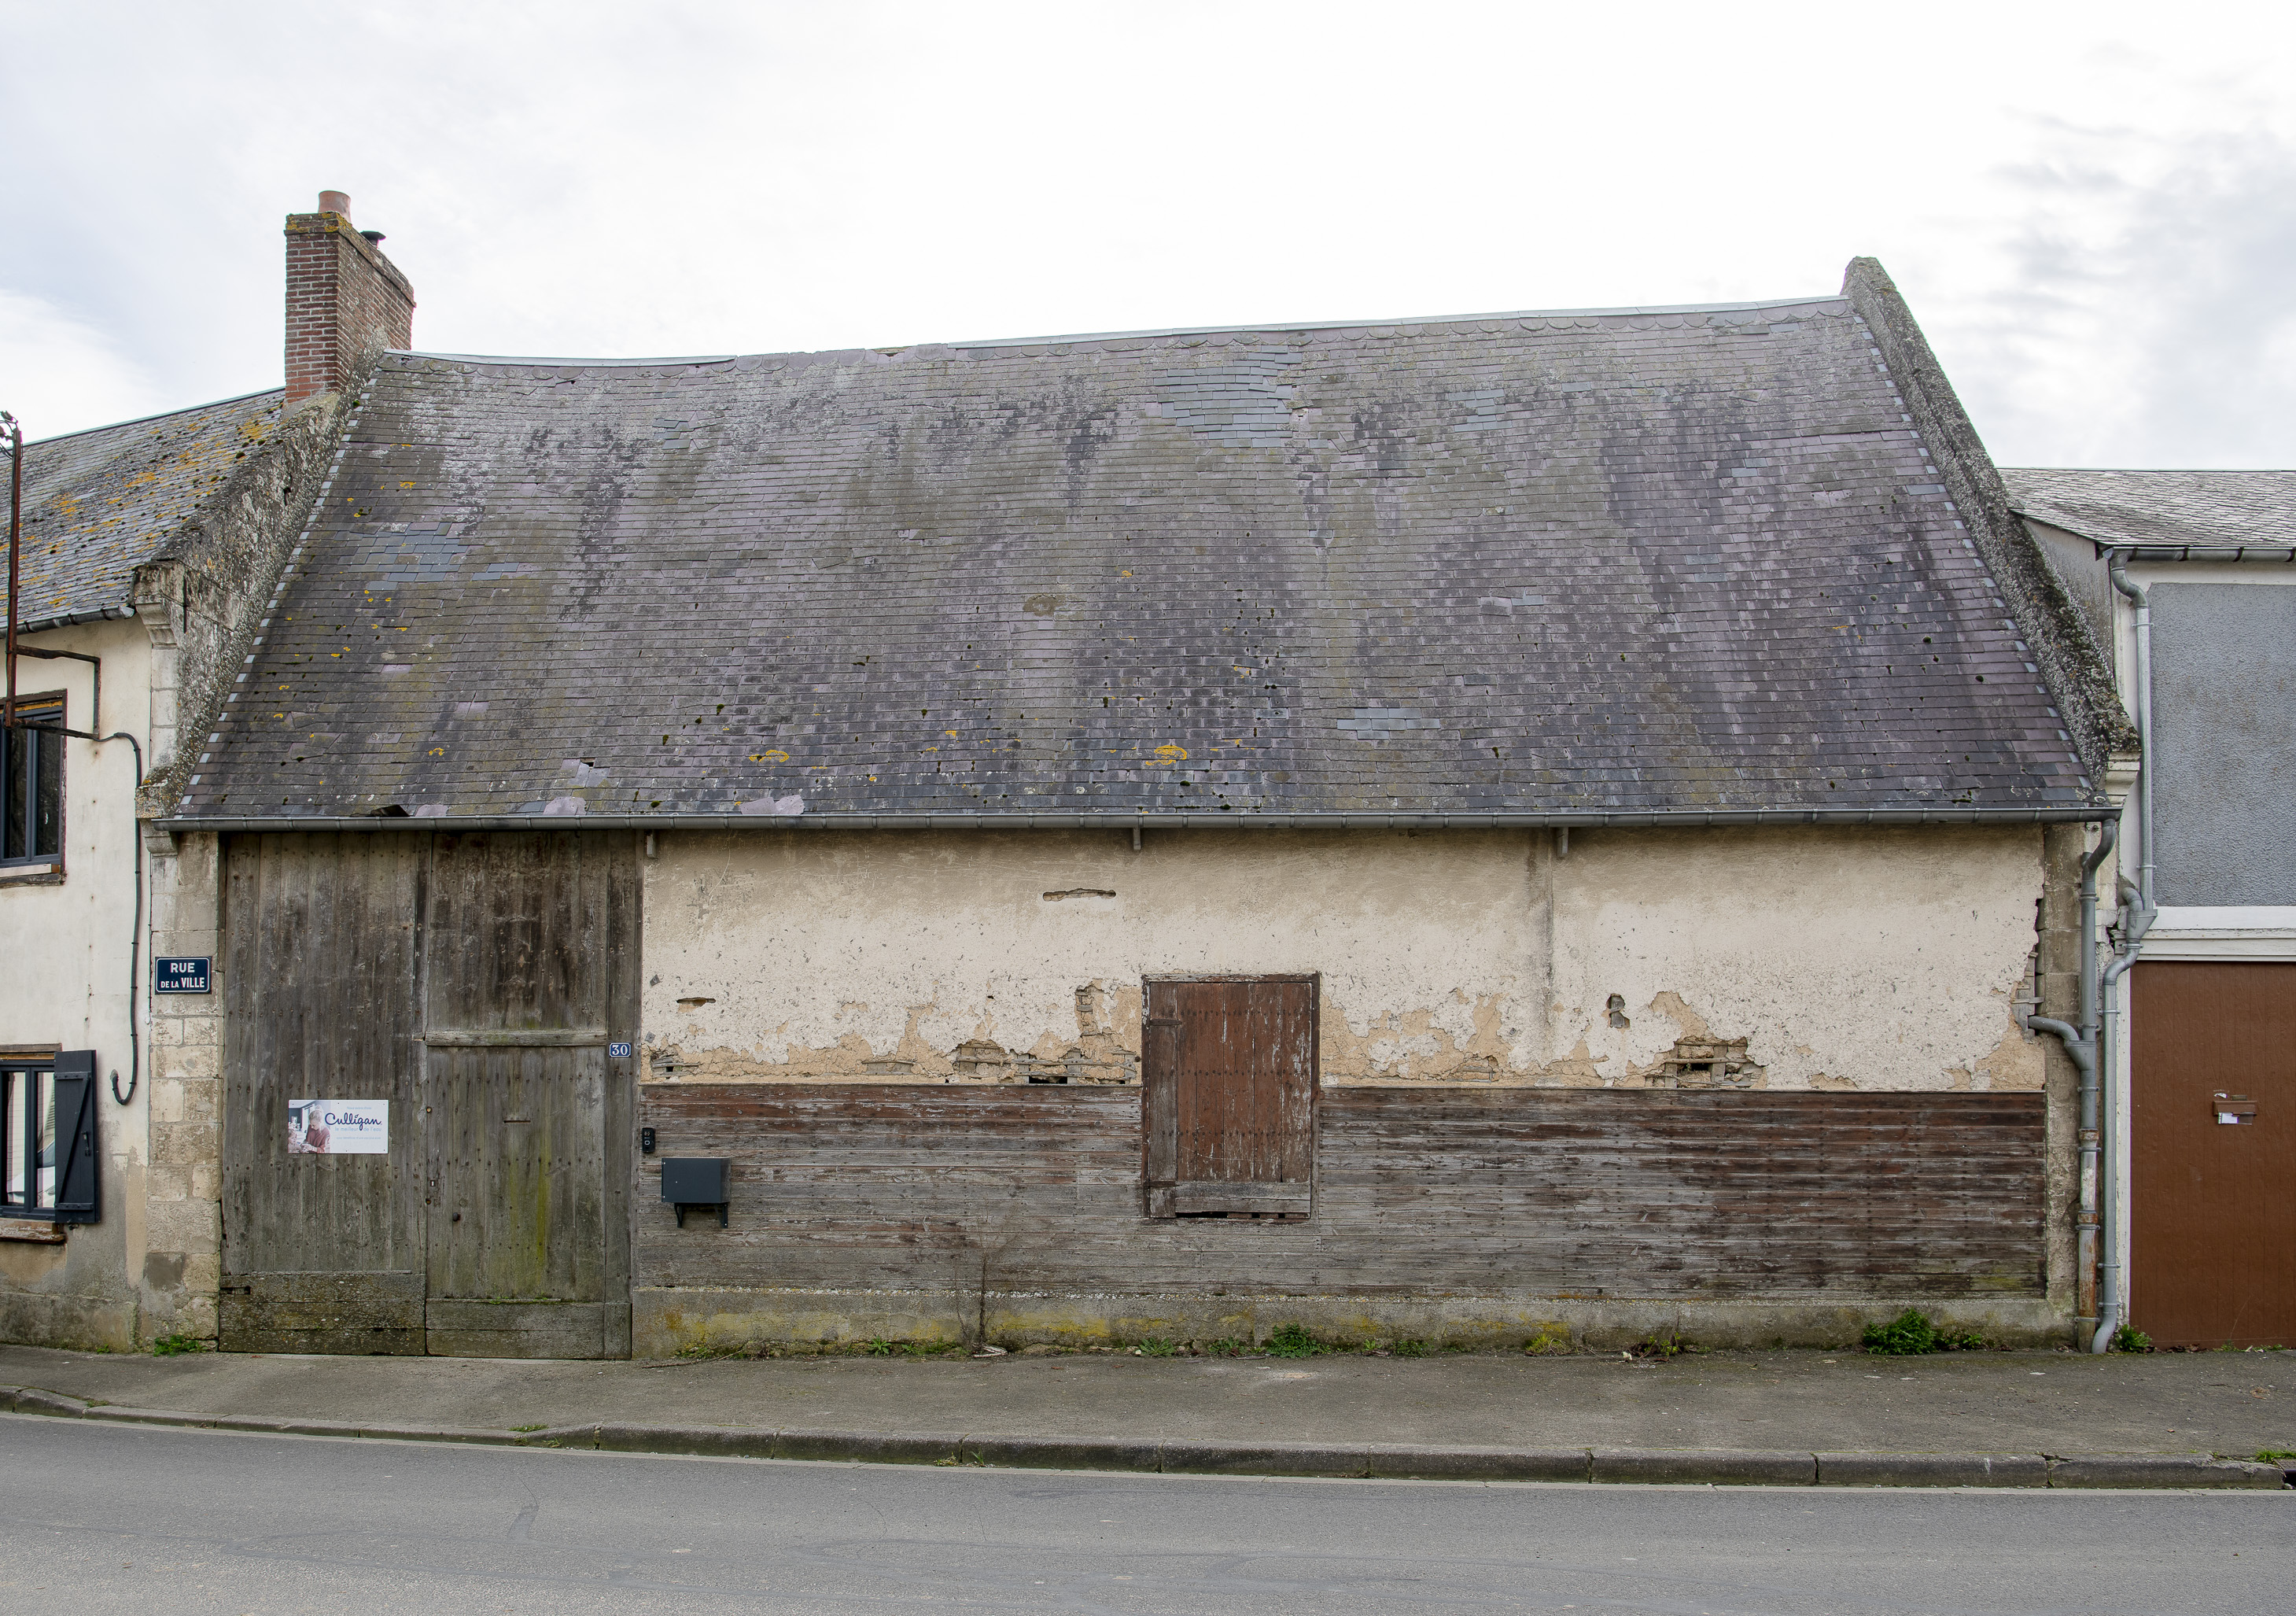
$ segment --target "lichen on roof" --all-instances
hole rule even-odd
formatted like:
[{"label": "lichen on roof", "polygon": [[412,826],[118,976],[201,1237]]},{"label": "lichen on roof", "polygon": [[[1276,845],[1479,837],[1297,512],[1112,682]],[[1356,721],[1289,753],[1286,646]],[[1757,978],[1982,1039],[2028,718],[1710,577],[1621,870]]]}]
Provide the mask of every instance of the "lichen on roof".
[{"label": "lichen on roof", "polygon": [[165,550],[191,515],[279,425],[283,392],[274,390],[158,415],[26,443],[20,611],[27,627],[119,611],[130,603],[134,570]]},{"label": "lichen on roof", "polygon": [[1725,308],[1531,316],[616,364],[398,354],[384,358],[345,440],[338,473],[187,816],[909,813],[2068,809],[2094,800],[2054,702],[1858,314],[1832,296]]}]

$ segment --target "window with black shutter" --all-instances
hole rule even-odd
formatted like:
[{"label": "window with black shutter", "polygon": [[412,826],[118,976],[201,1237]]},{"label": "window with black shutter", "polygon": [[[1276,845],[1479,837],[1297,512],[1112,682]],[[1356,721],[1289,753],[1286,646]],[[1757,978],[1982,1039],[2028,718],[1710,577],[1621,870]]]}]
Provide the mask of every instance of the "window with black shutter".
[{"label": "window with black shutter", "polygon": [[1306,1218],[1312,1210],[1316,1070],[1317,980],[1310,976],[1149,980],[1146,984],[1142,1069],[1147,1212],[1152,1218]]},{"label": "window with black shutter", "polygon": [[63,765],[66,737],[59,732],[65,718],[62,699],[45,695],[35,699],[18,698],[15,723],[4,730],[4,746],[0,746],[0,872],[12,865],[52,865],[60,861],[63,808]]},{"label": "window with black shutter", "polygon": [[100,1218],[95,1062],[93,1051],[65,1051],[39,1061],[0,1061],[0,1153],[4,1153],[4,1166],[0,1168],[0,1215],[58,1223],[94,1223]]}]

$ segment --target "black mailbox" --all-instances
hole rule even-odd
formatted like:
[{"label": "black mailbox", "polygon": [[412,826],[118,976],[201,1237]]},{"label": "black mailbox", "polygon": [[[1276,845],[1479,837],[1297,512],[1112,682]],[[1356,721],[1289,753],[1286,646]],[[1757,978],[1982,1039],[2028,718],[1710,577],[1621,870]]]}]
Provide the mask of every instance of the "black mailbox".
[{"label": "black mailbox", "polygon": [[724,1159],[665,1157],[661,1163],[661,1199],[675,1205],[679,1226],[683,1226],[685,1210],[690,1206],[714,1206],[718,1212],[720,1226],[726,1226],[730,1161]]}]

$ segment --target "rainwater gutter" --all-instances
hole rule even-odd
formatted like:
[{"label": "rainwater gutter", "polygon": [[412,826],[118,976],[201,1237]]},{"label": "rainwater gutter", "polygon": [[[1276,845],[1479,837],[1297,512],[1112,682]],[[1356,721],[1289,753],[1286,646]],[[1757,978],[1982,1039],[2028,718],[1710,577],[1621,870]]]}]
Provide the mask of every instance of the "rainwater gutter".
[{"label": "rainwater gutter", "polygon": [[832,812],[781,815],[722,813],[440,816],[385,812],[356,816],[184,816],[160,821],[158,827],[173,833],[431,831],[448,833],[549,830],[715,831],[1069,830],[1293,830],[1431,829],[1456,830],[1685,828],[1759,825],[2007,825],[2112,822],[2110,804],[2024,808],[1804,809],[1800,808],[1627,811],[1363,812],[962,810],[904,813]]},{"label": "rainwater gutter", "polygon": [[2114,849],[2117,838],[2117,821],[2102,819],[2098,844],[2082,860],[2079,892],[2079,1021],[2078,1025],[2038,1015],[2026,1017],[2024,1026],[2058,1038],[2079,1071],[2079,1152],[2076,1280],[2079,1325],[2098,1321],[2095,1299],[2100,1255],[2101,1077],[2099,1058],[2099,987],[2096,962],[2097,871]]},{"label": "rainwater gutter", "polygon": [[[2127,577],[2129,550],[2116,548],[2106,552],[2108,573],[2114,588],[2134,605],[2136,720],[2140,747],[2136,829],[2140,858],[2136,882],[2121,880],[2122,911],[2118,953],[2104,972],[2101,989],[2103,1003],[2101,1063],[2106,1085],[2117,1080],[2120,980],[2137,960],[2142,943],[2156,915],[2152,705],[2152,652],[2149,596]],[[2108,1141],[2101,1257],[2099,1317],[2089,1349],[2094,1353],[2108,1352],[2121,1324],[2124,1308],[2125,1258],[2119,1235],[2119,1184],[2117,1141],[2110,1126],[2118,1111],[2119,1095],[2113,1095],[2104,1107]]]}]

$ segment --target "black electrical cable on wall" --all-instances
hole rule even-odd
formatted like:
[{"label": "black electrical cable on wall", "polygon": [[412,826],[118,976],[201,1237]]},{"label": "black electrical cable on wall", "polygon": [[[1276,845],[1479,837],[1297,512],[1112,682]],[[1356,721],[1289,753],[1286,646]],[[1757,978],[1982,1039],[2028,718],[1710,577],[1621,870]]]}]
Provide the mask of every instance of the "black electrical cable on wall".
[{"label": "black electrical cable on wall", "polygon": [[[138,1016],[140,974],[140,941],[144,893],[143,851],[140,818],[135,815],[136,800],[132,794],[130,803],[131,828],[131,858],[134,873],[135,903],[130,950],[128,1017],[131,1048],[127,1092],[121,1094],[117,1070],[110,1074],[110,1087],[116,1103],[124,1107],[133,1102],[140,1079],[140,1032]],[[145,775],[140,744],[129,732],[119,731],[100,740],[127,740],[135,757],[136,789],[139,792]]]},{"label": "black electrical cable on wall", "polygon": [[[138,1021],[140,976],[140,941],[144,891],[141,822],[135,811],[136,801],[131,794],[130,804],[135,901],[130,945],[128,1021],[131,1046],[128,1083],[125,1094],[120,1091],[118,1070],[111,1071],[110,1081],[114,1100],[123,1107],[132,1102],[140,1081],[140,1031]],[[104,736],[90,732],[45,726],[26,726],[98,743],[117,740],[127,741],[135,761],[135,785],[139,791],[145,778],[140,743],[133,734],[122,730]]]}]

